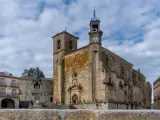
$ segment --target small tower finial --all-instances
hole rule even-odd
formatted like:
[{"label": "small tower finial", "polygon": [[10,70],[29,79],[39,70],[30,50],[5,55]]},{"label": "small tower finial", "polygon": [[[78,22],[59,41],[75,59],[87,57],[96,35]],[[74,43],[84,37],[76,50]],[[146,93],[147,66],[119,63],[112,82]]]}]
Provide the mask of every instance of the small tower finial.
[{"label": "small tower finial", "polygon": [[94,11],[93,16],[96,16],[95,9],[95,5],[94,7]]},{"label": "small tower finial", "polygon": [[65,27],[65,31],[67,31],[66,25]]},{"label": "small tower finial", "polygon": [[97,17],[96,16],[96,12],[95,7],[94,5],[93,16],[91,20],[92,21],[99,21]]}]

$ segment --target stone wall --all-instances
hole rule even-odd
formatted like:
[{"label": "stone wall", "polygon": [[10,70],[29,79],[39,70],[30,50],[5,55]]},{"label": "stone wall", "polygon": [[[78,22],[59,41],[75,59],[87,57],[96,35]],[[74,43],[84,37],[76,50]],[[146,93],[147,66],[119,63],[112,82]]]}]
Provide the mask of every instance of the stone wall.
[{"label": "stone wall", "polygon": [[88,55],[89,55],[88,51],[88,47],[87,47],[83,49],[82,49],[71,54],[66,55],[65,58],[65,80],[64,84],[65,90],[65,104],[70,104],[70,102],[73,103],[73,96],[77,96],[78,98],[77,100],[76,98],[76,103],[80,101],[90,101],[91,99],[90,94],[91,96],[91,91],[92,91],[90,86],[91,84],[89,80],[88,60]]},{"label": "stone wall", "polygon": [[153,86],[154,84],[153,88],[154,86],[154,98],[153,109],[160,109],[160,78],[159,78],[154,82]]},{"label": "stone wall", "polygon": [[75,104],[71,105],[78,109],[105,109],[106,111],[106,109],[110,110],[117,109],[127,109],[131,110],[138,109],[142,109],[142,107],[134,104],[135,105],[122,103],[114,102],[105,102],[103,103],[83,103]]},{"label": "stone wall", "polygon": [[25,110],[21,110],[15,109],[17,110],[12,110],[8,109],[10,110],[0,110],[0,120],[160,120],[160,111],[155,111],[139,110],[135,111],[119,110],[120,111],[112,110],[113,111],[109,110],[47,110],[43,109],[37,110],[28,110],[30,109]]},{"label": "stone wall", "polygon": [[[147,82],[146,81],[146,77],[141,73],[139,69],[138,70],[134,70],[132,64],[126,61],[122,58],[116,55],[110,51],[104,48],[102,48],[101,54],[102,68],[105,72],[104,71],[105,77],[103,81],[103,84],[105,84],[105,92],[106,102],[108,98],[111,101],[119,101],[123,102],[128,101],[132,101],[136,103],[141,104],[142,107],[146,108],[150,108],[151,106],[151,84]],[[110,84],[108,84],[109,82],[110,80]],[[113,108],[115,108],[114,105]]]}]

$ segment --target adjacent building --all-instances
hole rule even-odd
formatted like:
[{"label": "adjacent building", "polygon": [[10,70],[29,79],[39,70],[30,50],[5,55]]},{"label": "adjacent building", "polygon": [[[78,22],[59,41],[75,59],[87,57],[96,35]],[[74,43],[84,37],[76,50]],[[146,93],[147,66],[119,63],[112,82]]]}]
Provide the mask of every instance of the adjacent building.
[{"label": "adjacent building", "polygon": [[0,107],[3,108],[19,108],[19,78],[14,76],[8,75],[8,74],[4,72],[0,72]]},{"label": "adjacent building", "polygon": [[107,49],[102,46],[102,37],[103,33],[100,28],[100,20],[96,16],[94,10],[94,14],[89,24],[90,28],[89,35],[89,44],[81,48],[77,48],[78,44],[78,40],[79,38],[71,34],[66,31],[63,31],[53,36],[53,54],[54,84],[54,103],[61,105],[73,105],[77,108],[94,108],[117,109],[130,109],[147,108],[151,108],[151,84],[146,81],[146,77],[138,70],[133,69],[133,64],[125,60],[119,56]]},{"label": "adjacent building", "polygon": [[154,87],[153,85],[154,89],[154,102],[152,106],[153,109],[160,109],[160,77],[153,83]]},{"label": "adjacent building", "polygon": [[19,96],[20,102],[20,107],[28,107],[28,106],[31,100],[32,101],[34,102],[32,103],[36,103],[36,100],[40,100],[38,101],[43,105],[47,107],[48,106],[50,106],[53,101],[53,79],[51,78],[42,78],[42,87],[41,85],[40,89],[35,90],[32,84],[32,78],[27,76],[24,76],[19,79],[19,88],[20,92]]},{"label": "adjacent building", "polygon": [[37,100],[41,103],[42,107],[46,107],[51,106],[51,105],[53,101],[53,79],[51,78],[42,78],[42,85],[39,90],[35,90],[32,84],[32,78],[30,77],[25,76],[23,77],[16,77],[8,74],[4,72],[0,72],[0,108],[28,108],[31,101],[33,102],[33,105]]}]

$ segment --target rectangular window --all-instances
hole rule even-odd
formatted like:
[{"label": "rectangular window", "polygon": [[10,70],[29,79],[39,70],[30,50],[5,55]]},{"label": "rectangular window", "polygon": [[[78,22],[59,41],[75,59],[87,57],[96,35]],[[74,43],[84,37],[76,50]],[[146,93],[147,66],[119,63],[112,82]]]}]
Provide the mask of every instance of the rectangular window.
[{"label": "rectangular window", "polygon": [[17,90],[16,89],[12,89],[12,96],[15,97],[17,96]]},{"label": "rectangular window", "polygon": [[72,46],[72,41],[73,40],[69,41],[69,49],[72,50],[73,49]]},{"label": "rectangular window", "polygon": [[12,93],[16,93],[16,89],[12,89]]},{"label": "rectangular window", "polygon": [[11,85],[11,86],[16,87],[17,86],[16,81],[16,80],[12,80]]},{"label": "rectangular window", "polygon": [[1,97],[5,97],[6,96],[6,92],[5,88],[0,88],[0,95]]},{"label": "rectangular window", "polygon": [[0,84],[1,86],[5,86],[6,84],[5,83],[5,79],[4,78],[0,78]]},{"label": "rectangular window", "polygon": [[51,89],[50,88],[49,95],[53,95],[53,90]]},{"label": "rectangular window", "polygon": [[57,48],[60,49],[61,47],[61,41],[59,39],[57,42]]},{"label": "rectangular window", "polygon": [[92,32],[97,32],[98,30],[98,25],[93,25],[92,28]]}]

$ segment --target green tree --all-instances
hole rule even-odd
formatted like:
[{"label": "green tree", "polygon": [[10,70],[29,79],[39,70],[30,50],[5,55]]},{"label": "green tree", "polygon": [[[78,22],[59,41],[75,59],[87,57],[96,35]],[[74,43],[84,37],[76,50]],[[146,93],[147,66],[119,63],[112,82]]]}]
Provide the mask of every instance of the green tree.
[{"label": "green tree", "polygon": [[[22,76],[26,76],[33,77],[34,75],[34,71],[35,73],[36,68],[31,68],[27,70],[26,68],[22,74]],[[42,71],[42,73],[43,73],[43,72]]]},{"label": "green tree", "polygon": [[9,76],[13,76],[11,72],[9,75]]},{"label": "green tree", "polygon": [[39,89],[42,84],[41,79],[44,78],[45,78],[45,77],[42,71],[40,70],[39,70],[38,66],[37,68],[30,68],[28,71],[26,68],[22,74],[22,76],[25,76],[32,77],[32,84],[35,89]]}]

